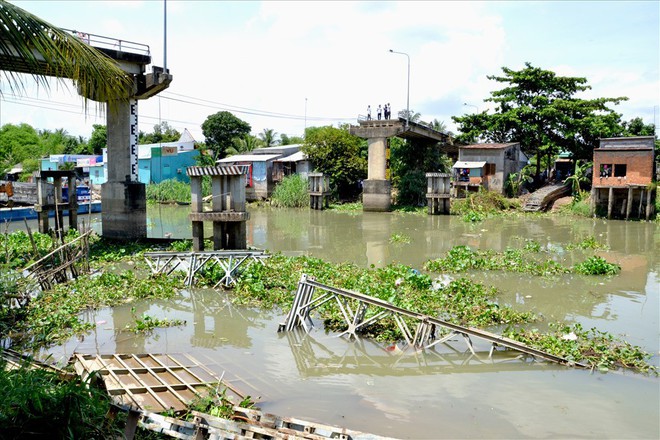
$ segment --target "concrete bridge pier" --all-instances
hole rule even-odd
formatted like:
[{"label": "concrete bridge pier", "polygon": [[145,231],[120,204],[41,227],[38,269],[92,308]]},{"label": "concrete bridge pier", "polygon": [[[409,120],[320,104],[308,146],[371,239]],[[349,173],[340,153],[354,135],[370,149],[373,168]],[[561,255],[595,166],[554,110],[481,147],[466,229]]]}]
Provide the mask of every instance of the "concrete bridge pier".
[{"label": "concrete bridge pier", "polygon": [[450,138],[445,134],[432,129],[424,125],[400,118],[396,120],[370,120],[358,119],[359,125],[350,127],[349,132],[353,135],[368,140],[368,175],[367,180],[363,182],[363,211],[389,211],[391,207],[391,185],[387,171],[389,156],[388,139],[395,136],[411,141],[424,142],[447,142]]},{"label": "concrete bridge pier", "polygon": [[363,211],[376,211],[378,212],[389,211],[391,207],[391,184],[387,178],[388,142],[387,137],[372,137],[367,139],[368,145],[368,176],[367,180],[363,181]]},{"label": "concrete bridge pier", "polygon": [[146,219],[146,185],[138,181],[138,121],[137,98],[126,101],[118,101],[108,104],[107,113],[107,139],[108,181],[102,185],[102,235],[108,238],[128,240],[143,238],[147,236]]}]

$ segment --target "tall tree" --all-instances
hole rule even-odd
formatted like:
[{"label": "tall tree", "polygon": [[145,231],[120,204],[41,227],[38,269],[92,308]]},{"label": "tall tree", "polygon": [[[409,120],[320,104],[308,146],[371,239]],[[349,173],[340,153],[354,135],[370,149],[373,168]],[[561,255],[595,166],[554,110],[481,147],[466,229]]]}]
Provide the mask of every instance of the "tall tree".
[{"label": "tall tree", "polygon": [[206,144],[214,153],[214,159],[220,159],[226,156],[226,150],[232,146],[233,139],[249,134],[251,130],[250,124],[238,118],[231,113],[226,111],[222,111],[215,114],[208,116],[202,125],[203,134],[206,139]]},{"label": "tall tree", "polygon": [[277,145],[277,133],[272,129],[263,129],[263,132],[258,135],[263,145],[263,147],[271,147]]},{"label": "tall tree", "polygon": [[280,145],[289,145],[300,144],[304,143],[304,138],[299,136],[288,136],[288,135],[284,133],[280,135]]},{"label": "tall tree", "polygon": [[616,104],[628,98],[623,97],[613,98],[581,99],[574,95],[592,88],[587,83],[587,79],[580,77],[561,77],[550,71],[541,69],[526,63],[524,68],[518,71],[503,67],[504,76],[487,76],[493,80],[506,86],[491,93],[491,97],[484,100],[496,104],[494,115],[484,111],[480,113],[452,118],[457,124],[461,135],[456,138],[460,141],[471,142],[480,137],[487,141],[498,142],[520,142],[522,150],[530,157],[536,155],[536,175],[540,174],[541,157],[552,157],[562,150],[570,151],[576,159],[591,159],[593,148],[597,146],[597,138],[615,135],[620,131],[620,116],[607,106],[611,104]]},{"label": "tall tree", "polygon": [[99,124],[93,124],[93,131],[88,142],[87,147],[87,151],[83,154],[101,154],[103,149],[107,147],[107,126]]},{"label": "tall tree", "polygon": [[65,129],[61,128],[53,131],[47,130],[39,130],[38,133],[41,139],[44,154],[50,155],[51,154],[62,154],[66,153],[67,147],[71,143],[71,139],[76,139],[68,134]]},{"label": "tall tree", "polygon": [[366,141],[350,134],[347,128],[337,128],[330,126],[323,127],[307,127],[305,141],[301,149],[312,162],[315,169],[330,177],[331,184],[336,187],[339,197],[343,199],[356,197],[360,190],[358,185],[359,181],[365,179],[367,174]]},{"label": "tall tree", "polygon": [[251,134],[246,134],[241,137],[234,138],[232,146],[225,150],[227,156],[249,152],[259,147],[259,139]]},{"label": "tall tree", "polygon": [[152,144],[164,142],[174,142],[180,140],[181,134],[177,130],[170,126],[167,121],[162,121],[161,123],[155,125],[152,133],[139,132],[138,144]]},{"label": "tall tree", "polygon": [[642,117],[636,117],[627,122],[623,123],[624,132],[623,135],[626,136],[655,136],[655,123],[648,124],[644,123]]},{"label": "tall tree", "polygon": [[22,162],[27,159],[40,159],[43,153],[42,141],[37,132],[33,127],[25,123],[19,125],[5,124],[0,130],[0,160],[4,160],[11,166]]}]

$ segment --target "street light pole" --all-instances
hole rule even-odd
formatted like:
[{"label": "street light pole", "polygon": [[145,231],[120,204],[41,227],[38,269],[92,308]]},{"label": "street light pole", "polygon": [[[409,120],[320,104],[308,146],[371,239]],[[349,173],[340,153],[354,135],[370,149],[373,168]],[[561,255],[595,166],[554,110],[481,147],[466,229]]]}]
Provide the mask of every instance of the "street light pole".
[{"label": "street light pole", "polygon": [[470,104],[466,103],[462,104],[465,106],[470,106],[475,108],[477,112],[478,114],[479,112],[479,110],[477,106],[475,105]]},{"label": "street light pole", "polygon": [[408,54],[406,53],[394,51],[393,49],[388,50],[392,53],[404,55],[407,57],[407,95],[406,118],[406,128],[410,127],[409,126],[410,111],[409,107],[410,87],[410,58]]}]

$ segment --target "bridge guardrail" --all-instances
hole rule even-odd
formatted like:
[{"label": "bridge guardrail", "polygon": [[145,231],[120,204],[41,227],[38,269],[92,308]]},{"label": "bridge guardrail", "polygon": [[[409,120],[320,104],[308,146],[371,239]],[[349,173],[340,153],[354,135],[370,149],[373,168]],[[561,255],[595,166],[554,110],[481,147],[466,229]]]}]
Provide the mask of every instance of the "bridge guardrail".
[{"label": "bridge guardrail", "polygon": [[150,56],[150,48],[148,45],[131,41],[123,40],[74,30],[66,29],[62,29],[89,45],[98,48],[115,50],[143,55]]}]

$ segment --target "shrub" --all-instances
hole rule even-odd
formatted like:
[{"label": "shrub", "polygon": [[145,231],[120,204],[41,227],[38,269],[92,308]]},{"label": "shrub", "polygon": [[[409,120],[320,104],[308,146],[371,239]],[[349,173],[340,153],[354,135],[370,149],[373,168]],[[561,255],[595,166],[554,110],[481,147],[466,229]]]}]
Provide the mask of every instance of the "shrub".
[{"label": "shrub", "polygon": [[416,206],[425,204],[426,200],[425,196],[427,184],[427,180],[424,172],[417,170],[412,170],[402,175],[397,185],[398,193],[397,204],[402,205],[409,205]]},{"label": "shrub", "polygon": [[115,423],[105,417],[110,407],[108,394],[89,385],[77,377],[70,380],[63,380],[54,372],[23,367],[19,369],[5,370],[4,365],[0,365],[0,393],[3,397],[0,401],[0,426],[2,426],[1,438],[88,438],[117,438],[120,433]]},{"label": "shrub", "polygon": [[147,201],[160,203],[167,202],[191,202],[191,189],[190,184],[174,179],[168,179],[156,184],[149,184],[146,188],[146,195]]},{"label": "shrub", "polygon": [[271,197],[271,204],[278,207],[282,207],[297,208],[309,206],[309,194],[307,186],[307,182],[303,177],[298,174],[293,174],[284,178],[281,183],[277,185]]}]

